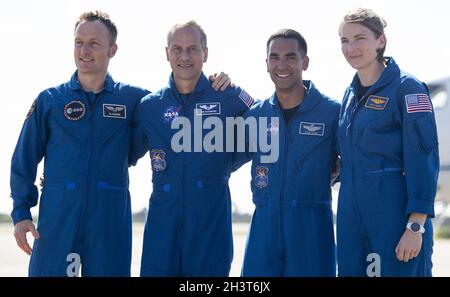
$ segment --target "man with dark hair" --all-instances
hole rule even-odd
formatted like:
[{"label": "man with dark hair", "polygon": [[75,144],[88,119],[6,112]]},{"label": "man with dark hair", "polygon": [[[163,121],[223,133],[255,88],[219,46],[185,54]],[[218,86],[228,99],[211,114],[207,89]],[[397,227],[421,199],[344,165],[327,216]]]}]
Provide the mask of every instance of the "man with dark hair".
[{"label": "man with dark hair", "polygon": [[276,39],[278,38],[287,39],[291,39],[294,41],[296,41],[298,45],[298,49],[302,54],[305,57],[309,60],[307,56],[307,45],[306,41],[302,35],[296,31],[291,29],[283,29],[271,35],[268,40],[266,44],[267,55],[268,54],[269,54],[271,42]]},{"label": "man with dark hair", "polygon": [[253,153],[249,149],[255,142],[256,135],[247,135],[247,152],[236,154],[235,168],[252,159],[252,179],[251,186],[255,208],[249,233],[242,271],[242,276],[268,276],[272,277],[291,276],[335,276],[336,267],[330,180],[337,155],[335,148],[339,109],[339,104],[319,92],[311,81],[303,80],[302,72],[308,69],[309,61],[305,39],[297,31],[285,29],[272,35],[267,41],[267,69],[275,86],[275,93],[268,99],[258,102],[245,114],[245,118],[253,117],[258,119],[267,118],[267,124],[260,125],[258,137],[267,137],[263,143],[279,141],[279,158],[272,162],[263,162],[263,156],[268,154],[260,149]]}]

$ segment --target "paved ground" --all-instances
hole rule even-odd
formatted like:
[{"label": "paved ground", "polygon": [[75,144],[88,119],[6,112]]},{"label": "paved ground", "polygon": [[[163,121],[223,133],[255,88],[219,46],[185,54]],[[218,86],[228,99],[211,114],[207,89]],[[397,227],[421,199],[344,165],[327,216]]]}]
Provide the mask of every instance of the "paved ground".
[{"label": "paved ground", "polygon": [[[10,224],[0,224],[0,276],[27,276],[28,256],[16,247],[15,241],[12,235],[13,231]],[[433,272],[434,276],[450,276],[450,240],[436,240],[435,242],[433,258],[434,266]],[[235,244],[234,259],[230,275],[233,276],[239,276],[243,257],[248,227],[248,224],[234,224],[234,246]],[[139,276],[140,259],[142,247],[143,224],[134,224],[134,232],[132,272],[133,276]]]}]

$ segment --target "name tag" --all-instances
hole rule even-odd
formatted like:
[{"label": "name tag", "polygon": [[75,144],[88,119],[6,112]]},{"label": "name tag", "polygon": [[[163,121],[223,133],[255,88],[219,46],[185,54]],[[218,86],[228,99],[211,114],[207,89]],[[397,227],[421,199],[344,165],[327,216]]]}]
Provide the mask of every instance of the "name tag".
[{"label": "name tag", "polygon": [[303,135],[320,136],[324,136],[325,124],[326,123],[319,123],[305,122],[301,122],[300,125],[299,130],[299,134]]},{"label": "name tag", "polygon": [[122,119],[126,119],[126,107],[125,105],[109,104],[103,104],[103,117],[116,118]]},{"label": "name tag", "polygon": [[196,114],[197,116],[206,115],[220,115],[221,113],[221,107],[220,102],[215,102],[211,103],[197,103],[196,106]]},{"label": "name tag", "polygon": [[389,98],[387,97],[383,97],[371,95],[372,96],[369,96],[365,105],[366,108],[369,108],[377,110],[384,110],[387,105]]}]

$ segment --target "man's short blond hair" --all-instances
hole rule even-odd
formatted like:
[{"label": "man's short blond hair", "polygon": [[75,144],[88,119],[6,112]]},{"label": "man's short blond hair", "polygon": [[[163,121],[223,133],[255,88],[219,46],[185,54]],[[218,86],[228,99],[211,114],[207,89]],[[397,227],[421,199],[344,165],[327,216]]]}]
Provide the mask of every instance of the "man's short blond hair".
[{"label": "man's short blond hair", "polygon": [[198,31],[200,34],[201,42],[203,49],[207,49],[207,38],[206,34],[203,29],[196,21],[192,20],[189,21],[184,23],[179,23],[173,26],[170,30],[167,35],[167,46],[169,46],[172,36],[176,30],[187,28],[191,28]]}]

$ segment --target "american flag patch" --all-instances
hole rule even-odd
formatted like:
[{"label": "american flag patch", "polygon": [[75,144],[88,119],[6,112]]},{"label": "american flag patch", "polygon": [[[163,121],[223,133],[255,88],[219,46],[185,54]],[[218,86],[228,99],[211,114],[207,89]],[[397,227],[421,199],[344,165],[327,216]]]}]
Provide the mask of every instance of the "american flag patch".
[{"label": "american flag patch", "polygon": [[426,94],[410,94],[405,96],[405,98],[407,113],[426,112],[432,112],[432,107],[431,102],[428,95]]},{"label": "american flag patch", "polygon": [[244,90],[243,89],[239,95],[239,98],[243,101],[246,106],[250,108],[253,104],[254,103],[254,99]]}]

